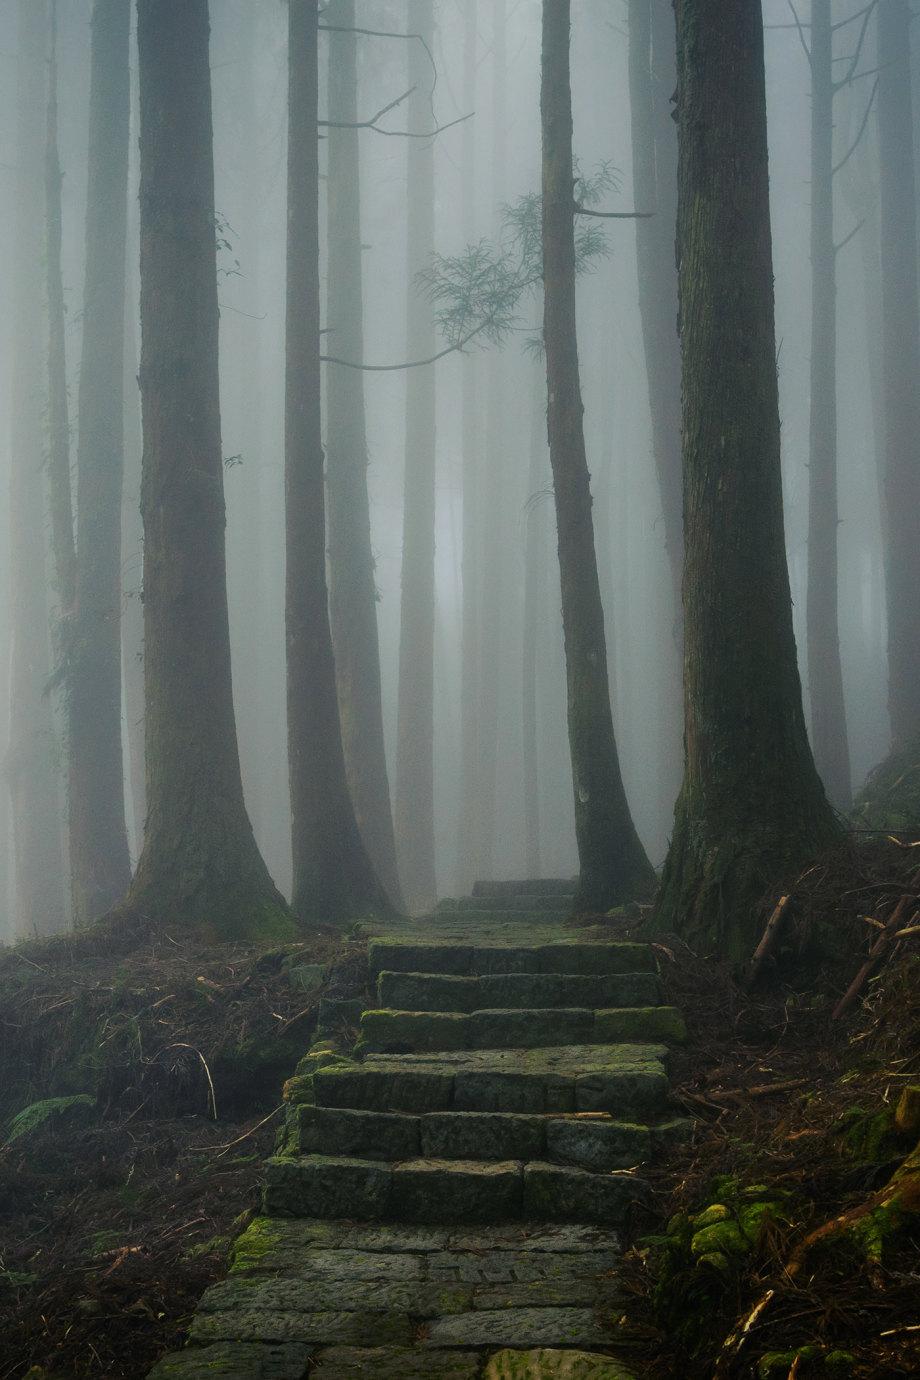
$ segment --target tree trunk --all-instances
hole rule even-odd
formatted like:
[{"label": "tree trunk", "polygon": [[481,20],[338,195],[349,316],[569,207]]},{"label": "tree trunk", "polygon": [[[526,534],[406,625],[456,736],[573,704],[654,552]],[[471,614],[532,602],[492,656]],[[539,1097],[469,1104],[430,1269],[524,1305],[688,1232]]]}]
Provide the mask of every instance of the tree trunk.
[{"label": "tree trunk", "polygon": [[542,497],[545,487],[547,462],[540,369],[534,368],[535,384],[529,470],[524,513],[524,587],[522,685],[522,734],[525,873],[528,878],[541,877],[538,709],[538,689],[542,687],[541,665],[538,653],[539,633],[544,615],[544,582]]},{"label": "tree trunk", "polygon": [[680,432],[680,349],[677,328],[677,279],[674,248],[677,205],[677,140],[671,108],[676,76],[673,7],[658,0],[629,0],[629,80],[632,141],[633,194],[636,210],[654,213],[648,218],[635,221],[639,304],[650,401],[653,450],[663,511],[665,542],[675,596],[675,620],[679,627],[683,549]]},{"label": "tree trunk", "polygon": [[[477,830],[475,869],[481,877],[492,877],[494,866],[498,761],[500,753],[499,716],[503,638],[505,544],[508,527],[506,425],[508,365],[500,349],[489,360],[486,388],[485,425],[482,441],[483,469],[479,515],[481,576],[479,584],[480,636],[479,656]],[[507,24],[507,0],[492,0],[492,122],[491,211],[496,227],[500,228],[501,208],[507,196],[508,99]]]},{"label": "tree trunk", "polygon": [[893,744],[901,747],[920,730],[920,609],[916,600],[920,581],[920,546],[917,529],[920,495],[920,315],[918,308],[917,238],[910,55],[910,8],[906,0],[886,0],[878,7],[878,125],[879,129],[885,426],[884,494],[886,513],[886,571],[889,677],[889,706]]},{"label": "tree trunk", "polygon": [[843,810],[849,808],[852,792],[838,625],[838,547],[836,344],[836,274],[833,201],[833,74],[830,0],[813,0],[811,25],[812,121],[811,170],[812,217],[811,231],[812,304],[807,614],[807,651],[812,740],[815,762],[831,803]]},{"label": "tree trunk", "polygon": [[[379,877],[395,905],[401,903],[384,738],[375,566],[371,535],[364,383],[359,370],[329,365],[326,377],[326,432],[329,533],[330,610],[342,735],[349,787],[362,838]],[[338,356],[355,360],[363,359],[363,291],[361,229],[359,133],[355,128],[329,128],[328,135],[327,207],[328,211],[327,324]],[[354,124],[358,119],[356,34],[329,32],[328,119]],[[334,0],[324,11],[324,22],[351,30],[355,29],[355,0]]]},{"label": "tree trunk", "polygon": [[45,0],[19,0],[19,21],[16,209],[13,280],[14,353],[11,397],[10,566],[10,745],[5,765],[12,805],[15,900],[15,932],[18,937],[59,932],[65,921],[60,796],[50,698],[46,694],[49,672],[49,641],[45,562],[45,512],[43,487],[45,382],[47,376],[42,353],[45,276],[44,194],[43,175],[46,116],[45,100],[48,10]]},{"label": "tree trunk", "polygon": [[62,268],[62,178],[58,141],[57,0],[51,0],[51,56],[49,65],[45,170],[46,222],[46,274],[48,317],[48,462],[51,520],[52,555],[59,602],[59,619],[57,657],[67,657],[67,624],[73,612],[76,582],[76,559],[70,465],[70,438],[66,367],[66,320]]},{"label": "tree trunk", "polygon": [[347,784],[337,699],[326,580],[324,481],[321,431],[320,332],[317,0],[290,0],[285,435],[287,702],[293,862],[293,909],[303,919],[346,920],[389,907],[361,840]]},{"label": "tree trunk", "polygon": [[[409,370],[406,382],[406,433],[403,546],[399,653],[395,820],[400,873],[410,911],[427,910],[435,901],[433,714],[435,578],[435,378],[431,368]],[[427,265],[434,250],[434,170],[432,141],[416,138],[408,140],[408,274],[407,341],[411,356],[425,359],[436,351],[435,330],[430,306],[415,284],[416,275]],[[409,44],[408,128],[420,132],[430,121],[430,71],[426,51],[418,41]],[[422,35],[430,52],[434,33],[433,0],[408,0],[408,31]]]},{"label": "tree trunk", "polygon": [[[122,643],[122,671],[128,763],[128,774],[133,820],[133,855],[136,860],[142,850],[146,815],[146,771],[145,748],[143,563],[143,530],[140,511],[140,495],[143,445],[138,370],[136,318],[136,284],[132,271],[130,300],[126,304],[124,384],[125,466],[122,509],[123,592]],[[132,233],[130,262],[136,263],[137,244]]]},{"label": "tree trunk", "polygon": [[575,903],[580,910],[604,910],[625,899],[651,890],[655,876],[633,825],[622,782],[610,708],[605,630],[595,551],[589,474],[585,447],[576,332],[572,122],[570,74],[570,0],[545,0],[543,8],[542,80],[544,324],[548,401],[548,432],[555,497],[568,693],[568,719],[580,874]]},{"label": "tree trunk", "polygon": [[[457,882],[460,893],[468,891],[475,880],[478,813],[481,574],[482,541],[481,512],[481,453],[482,438],[479,412],[481,372],[479,358],[474,352],[462,359],[462,504],[461,567],[462,593],[460,721],[461,757],[460,806],[458,842]],[[469,119],[463,124],[461,149],[463,242],[468,245],[475,241],[477,229],[476,202],[476,123]],[[478,46],[478,0],[467,0],[464,8],[463,109],[472,111],[475,107]]]},{"label": "tree trunk", "polygon": [[763,926],[756,905],[839,832],[811,758],[805,726],[793,633],[784,540],[775,342],[761,5],[756,1],[727,8],[717,0],[678,0],[678,108],[680,145],[678,251],[683,368],[685,563],[685,779],[676,812],[674,833],[656,909],[657,926],[679,931],[693,944],[738,960],[748,957]]},{"label": "tree trunk", "polygon": [[95,0],[92,22],[90,116],[83,337],[78,406],[76,599],[70,633],[68,790],[71,882],[75,924],[85,924],[107,911],[125,891],[131,878],[125,814],[121,721],[121,513],[124,444],[123,385],[128,146],[130,122],[129,40],[131,0]]},{"label": "tree trunk", "polygon": [[218,319],[208,16],[207,0],[138,0],[141,186],[141,388],[144,442],[143,478],[147,819],[144,848],[125,908],[147,920],[168,919],[225,941],[290,936],[297,930],[260,857],[244,807],[232,696],[225,560],[225,515],[218,384]]}]

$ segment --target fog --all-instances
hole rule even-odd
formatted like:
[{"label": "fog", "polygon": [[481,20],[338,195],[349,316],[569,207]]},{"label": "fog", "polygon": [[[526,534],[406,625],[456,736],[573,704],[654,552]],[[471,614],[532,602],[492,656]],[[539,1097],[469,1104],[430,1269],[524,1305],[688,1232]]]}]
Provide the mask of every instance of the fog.
[{"label": "fog", "polygon": [[[483,338],[424,367],[435,384],[434,836],[437,896],[459,896],[480,875],[569,877],[578,871],[566,718],[566,681],[542,360],[531,345],[542,327],[542,296],[534,289],[521,298],[513,327],[497,345]],[[211,58],[220,317],[220,379],[233,687],[246,804],[261,852],[280,891],[290,896],[292,872],[285,694],[284,521],[285,250],[287,178],[287,7],[276,0],[211,0]],[[678,623],[653,452],[650,399],[638,293],[637,220],[599,220],[607,247],[578,278],[578,340],[615,728],[626,790],[639,834],[656,868],[664,862],[682,770]],[[834,100],[834,161],[859,144],[835,179],[834,218],[836,253],[840,647],[853,789],[887,752],[890,740],[883,532],[880,510],[881,300],[877,101],[864,121],[878,67],[874,21],[866,31],[856,78]],[[422,62],[434,181],[434,250],[447,259],[502,235],[503,209],[540,190],[540,4],[532,0],[478,0],[472,82],[463,44],[472,0],[433,0],[435,37]],[[764,0],[786,536],[800,664],[808,713],[806,643],[811,325],[810,68],[786,0]],[[407,333],[407,297],[423,290],[407,271],[409,63],[419,39],[358,34],[358,120],[378,123],[359,130],[364,366],[416,362],[420,344]],[[23,109],[20,4],[0,3],[0,254],[5,267],[0,323],[0,545],[0,697],[4,757],[22,748],[8,739],[15,545],[9,504],[23,351],[40,372],[47,357],[47,303],[33,301],[25,341],[16,308]],[[125,798],[132,863],[143,839],[142,588],[138,502],[140,483],[137,62],[132,22],[128,219],[124,502],[121,619]],[[364,370],[372,551],[375,559],[384,736],[391,798],[396,788],[407,387],[417,369]],[[606,210],[657,212],[637,203],[634,187],[626,0],[574,0],[572,52],[576,156],[582,175],[609,166]],[[91,0],[62,0],[57,8],[58,137],[62,170],[62,259],[71,464],[77,456],[84,292]],[[52,559],[47,464],[43,465],[45,563],[31,550],[30,579],[44,581],[49,674],[36,692],[52,713],[61,847],[67,839],[66,701],[54,679],[60,599]],[[472,445],[478,458],[478,680],[464,651],[464,479]],[[528,793],[524,730],[528,540],[531,556],[538,852],[527,839]],[[23,826],[5,788],[0,811],[0,920],[10,941],[30,929],[14,887],[14,832]],[[478,724],[481,760],[467,808],[492,827],[473,847],[462,842],[464,697],[468,720]],[[408,5],[387,0],[356,0],[357,23],[365,30],[405,35]],[[857,20],[834,34],[837,61],[850,53],[862,30]],[[320,116],[326,111],[330,33],[320,34]],[[29,385],[42,396],[40,453],[48,456],[47,377]],[[336,355],[336,322],[324,306],[323,351]],[[857,15],[863,0],[834,0],[835,20]],[[327,208],[321,180],[320,226],[325,237]],[[321,179],[330,131],[321,129]],[[66,881],[61,894],[62,928],[69,909]]]}]

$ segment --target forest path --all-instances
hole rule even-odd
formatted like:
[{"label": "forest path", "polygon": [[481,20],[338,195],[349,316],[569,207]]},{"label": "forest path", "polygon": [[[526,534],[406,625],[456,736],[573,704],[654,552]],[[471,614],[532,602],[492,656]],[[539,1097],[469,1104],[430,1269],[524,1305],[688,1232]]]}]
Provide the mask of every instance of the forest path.
[{"label": "forest path", "polygon": [[205,1293],[191,1327],[189,1348],[161,1359],[151,1380],[351,1380],[372,1376],[379,1380],[629,1380],[629,1371],[610,1352],[622,1337],[618,1229],[647,1190],[637,1166],[649,1160],[664,1139],[685,1132],[669,1106],[666,1042],[683,1036],[679,1012],[662,1004],[652,949],[564,928],[571,892],[565,882],[478,884],[473,896],[444,905],[430,918],[387,926],[369,944],[369,979],[376,1001],[361,1014],[359,1042],[347,1039],[343,1023],[357,1014],[353,1002],[324,1002],[320,1032],[339,1036],[316,1041],[286,1089],[290,1106],[279,1152],[267,1162],[261,1213],[237,1241],[230,1277]]}]

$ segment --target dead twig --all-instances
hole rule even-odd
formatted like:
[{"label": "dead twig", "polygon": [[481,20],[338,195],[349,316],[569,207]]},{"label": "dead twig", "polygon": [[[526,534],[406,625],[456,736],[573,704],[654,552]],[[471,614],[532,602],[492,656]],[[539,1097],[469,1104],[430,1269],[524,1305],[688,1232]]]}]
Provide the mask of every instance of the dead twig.
[{"label": "dead twig", "polygon": [[773,952],[786,919],[792,895],[787,894],[782,896],[773,910],[763,935],[754,953],[748,974],[744,983],[745,990],[750,990],[754,985],[766,960]]},{"label": "dead twig", "polygon": [[916,899],[910,895],[902,895],[884,928],[872,945],[867,958],[860,968],[844,995],[837,1003],[832,1013],[832,1020],[838,1020],[851,1008],[861,993],[870,977],[895,940],[896,934],[904,918],[905,913]]}]

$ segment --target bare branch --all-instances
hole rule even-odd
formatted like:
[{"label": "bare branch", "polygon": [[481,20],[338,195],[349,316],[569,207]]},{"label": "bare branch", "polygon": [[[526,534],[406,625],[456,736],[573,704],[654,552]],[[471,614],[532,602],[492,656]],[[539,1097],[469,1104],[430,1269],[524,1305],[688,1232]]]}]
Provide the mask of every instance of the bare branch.
[{"label": "bare branch", "polygon": [[842,250],[859,232],[865,223],[865,218],[859,221],[855,227],[850,232],[842,241],[834,246],[834,255],[839,254]]},{"label": "bare branch", "polygon": [[867,12],[871,12],[878,0],[870,0],[870,2],[864,9],[860,10],[849,16],[832,24],[831,27],[832,32],[835,32],[862,18]]},{"label": "bare branch", "polygon": [[849,84],[854,78],[863,50],[870,20],[877,4],[877,0],[871,0],[862,14],[862,21],[856,43],[849,64],[846,75],[832,85],[835,93],[845,85]]},{"label": "bare branch", "polygon": [[639,219],[652,218],[656,213],[648,212],[606,212],[592,209],[575,202],[573,208],[575,214],[605,219]]},{"label": "bare branch", "polygon": [[391,137],[426,139],[431,138],[471,118],[474,112],[470,112],[453,120],[427,131],[392,130],[381,128],[378,123],[381,118],[407,100],[417,88],[413,87],[383,107],[367,120],[350,122],[342,121],[319,120],[318,125],[325,128],[342,129],[367,129],[384,136]]},{"label": "bare branch", "polygon": [[795,7],[793,0],[786,0],[793,16],[795,26],[805,55],[810,65],[812,61],[811,52],[805,37],[804,28]]},{"label": "bare branch", "polygon": [[877,75],[875,80],[860,127],[848,151],[832,168],[832,176],[836,175],[847,163],[859,145],[866,131],[878,89],[879,79]]},{"label": "bare branch", "polygon": [[483,322],[460,340],[446,347],[432,356],[423,359],[390,364],[378,365],[349,360],[333,356],[320,355],[320,363],[333,364],[352,369],[374,372],[391,372],[428,366],[451,354],[462,352],[467,344],[487,328],[488,322]]}]

